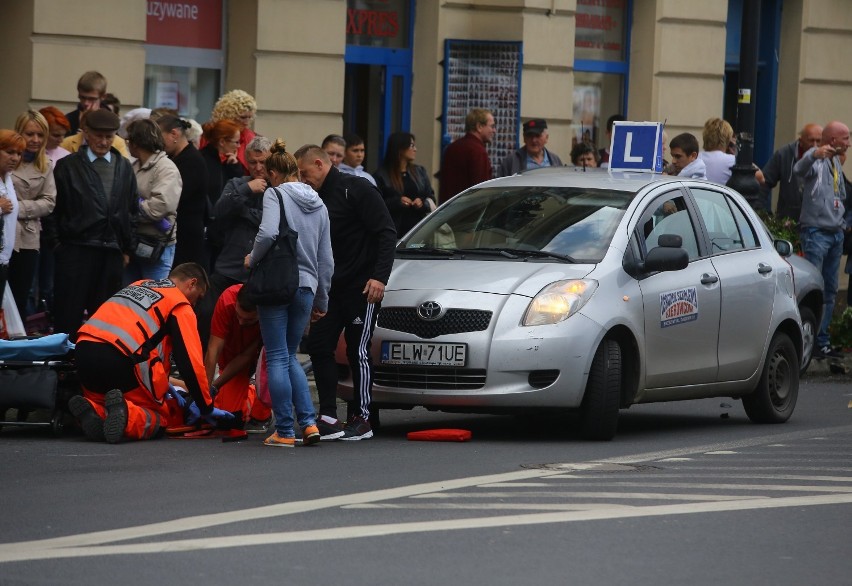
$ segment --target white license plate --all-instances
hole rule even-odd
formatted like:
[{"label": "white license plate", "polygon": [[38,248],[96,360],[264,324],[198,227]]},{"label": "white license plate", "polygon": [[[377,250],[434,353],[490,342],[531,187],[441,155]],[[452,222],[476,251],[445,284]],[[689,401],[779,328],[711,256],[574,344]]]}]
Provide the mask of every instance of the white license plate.
[{"label": "white license plate", "polygon": [[467,344],[459,343],[395,342],[382,341],[381,363],[395,365],[442,366],[464,367],[466,363]]}]

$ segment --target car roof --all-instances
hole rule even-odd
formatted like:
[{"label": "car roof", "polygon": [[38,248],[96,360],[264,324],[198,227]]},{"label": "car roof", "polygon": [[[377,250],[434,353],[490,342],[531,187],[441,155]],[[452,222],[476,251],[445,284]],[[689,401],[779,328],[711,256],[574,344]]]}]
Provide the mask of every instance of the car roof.
[{"label": "car roof", "polygon": [[670,182],[671,183],[681,182],[683,178],[659,174],[635,172],[619,172],[606,169],[565,166],[544,168],[526,171],[516,175],[491,180],[480,184],[475,187],[541,186],[546,187],[575,187],[593,189],[607,189],[619,191],[636,192],[649,184]]}]

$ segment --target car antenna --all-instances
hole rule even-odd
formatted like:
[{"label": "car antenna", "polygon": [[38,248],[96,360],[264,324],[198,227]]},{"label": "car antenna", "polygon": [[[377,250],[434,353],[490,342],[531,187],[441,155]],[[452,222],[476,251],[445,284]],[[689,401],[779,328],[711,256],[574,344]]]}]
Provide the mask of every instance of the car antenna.
[{"label": "car antenna", "polygon": [[[585,132],[584,125],[584,124],[581,120],[581,141],[584,141]],[[585,174],[586,170],[586,166],[585,157],[583,160],[583,171]]]}]

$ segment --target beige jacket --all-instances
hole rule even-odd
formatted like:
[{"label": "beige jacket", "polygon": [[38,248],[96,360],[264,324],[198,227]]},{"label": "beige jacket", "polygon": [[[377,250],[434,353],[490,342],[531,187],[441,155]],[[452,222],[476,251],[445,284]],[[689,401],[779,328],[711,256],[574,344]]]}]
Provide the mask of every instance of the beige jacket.
[{"label": "beige jacket", "polygon": [[19,205],[14,251],[24,250],[40,250],[41,218],[46,216],[52,212],[56,203],[56,187],[52,167],[45,173],[40,172],[33,163],[23,163],[11,173]]},{"label": "beige jacket", "polygon": [[[164,151],[159,151],[150,157],[143,166],[140,160],[135,160],[132,166],[136,176],[138,192],[142,200],[139,207],[140,213],[136,232],[140,234],[157,237],[164,241],[169,234],[160,230],[156,225],[162,218],[166,218],[172,226],[176,223],[177,209],[182,189],[182,179],[179,171],[174,163],[169,159]],[[177,229],[175,229],[168,240],[169,244],[176,242]]]}]

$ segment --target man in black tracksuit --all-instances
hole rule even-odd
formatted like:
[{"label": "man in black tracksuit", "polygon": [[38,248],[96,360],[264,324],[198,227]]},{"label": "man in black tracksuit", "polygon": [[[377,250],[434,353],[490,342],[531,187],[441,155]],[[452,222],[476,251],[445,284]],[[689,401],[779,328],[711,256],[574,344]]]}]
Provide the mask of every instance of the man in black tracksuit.
[{"label": "man in black tracksuit", "polygon": [[[397,230],[379,191],[364,178],[339,172],[319,145],[305,145],[295,153],[302,180],[316,190],[327,207],[331,225],[331,240],[335,266],[329,296],[328,313],[313,315],[308,344],[320,402],[320,416],[317,421],[322,439],[360,440],[372,437],[373,433],[369,421],[373,370],[370,352],[370,344],[384,290],[393,264]],[[348,361],[352,372],[354,391],[352,414],[344,428],[337,419],[336,393],[337,385],[337,370],[334,354],[341,330],[345,337]]]}]

